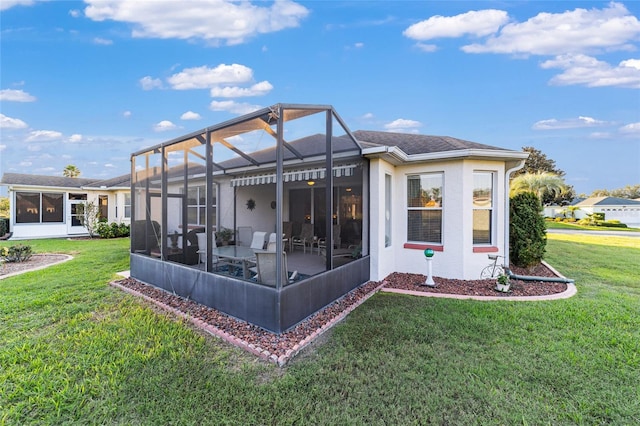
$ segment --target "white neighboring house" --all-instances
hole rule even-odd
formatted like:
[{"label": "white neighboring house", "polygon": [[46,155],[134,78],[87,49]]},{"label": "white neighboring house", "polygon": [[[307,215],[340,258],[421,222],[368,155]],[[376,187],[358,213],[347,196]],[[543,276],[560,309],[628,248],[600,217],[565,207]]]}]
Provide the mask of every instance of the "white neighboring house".
[{"label": "white neighboring house", "polygon": [[130,179],[129,174],[105,180],[11,173],[4,173],[0,185],[7,186],[10,203],[10,230],[13,239],[48,238],[87,235],[87,230],[82,224],[80,218],[82,211],[81,204],[92,201],[99,206],[101,217],[106,218],[109,223],[130,223],[131,210]]},{"label": "white neighboring house", "polygon": [[601,197],[590,197],[574,205],[580,208],[576,213],[576,218],[580,219],[592,213],[605,213],[605,220],[618,220],[630,227],[640,227],[640,201],[630,199],[606,196]]}]

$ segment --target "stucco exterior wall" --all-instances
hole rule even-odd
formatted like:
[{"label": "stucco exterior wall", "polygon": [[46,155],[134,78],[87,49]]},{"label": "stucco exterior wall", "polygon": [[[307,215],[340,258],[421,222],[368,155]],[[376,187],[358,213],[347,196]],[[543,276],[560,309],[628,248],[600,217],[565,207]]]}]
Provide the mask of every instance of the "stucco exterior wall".
[{"label": "stucco exterior wall", "polygon": [[[381,159],[372,159],[370,164],[371,200],[371,279],[381,280],[393,271],[426,274],[427,267],[423,251],[427,246],[436,250],[432,262],[434,276],[462,279],[478,279],[482,268],[488,264],[487,253],[504,254],[504,162],[462,160],[412,164],[401,166],[395,166]],[[407,243],[407,175],[440,172],[444,172],[443,195],[442,245]],[[473,175],[474,171],[488,171],[494,173],[494,198],[492,236],[492,245],[473,246]],[[390,247],[385,247],[385,236],[384,217],[385,213],[384,186],[385,173],[391,175],[392,183],[392,241]]]}]

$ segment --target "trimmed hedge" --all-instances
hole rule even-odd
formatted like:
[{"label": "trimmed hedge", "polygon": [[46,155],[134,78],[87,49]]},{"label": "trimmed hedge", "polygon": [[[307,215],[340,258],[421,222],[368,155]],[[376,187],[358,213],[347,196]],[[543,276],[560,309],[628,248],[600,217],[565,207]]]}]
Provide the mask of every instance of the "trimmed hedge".
[{"label": "trimmed hedge", "polygon": [[537,196],[533,193],[529,192],[524,192],[516,195],[510,199],[510,259],[516,266],[523,267],[528,267],[539,264],[543,258],[546,248],[547,241],[545,220],[541,213],[542,211],[542,206]]}]

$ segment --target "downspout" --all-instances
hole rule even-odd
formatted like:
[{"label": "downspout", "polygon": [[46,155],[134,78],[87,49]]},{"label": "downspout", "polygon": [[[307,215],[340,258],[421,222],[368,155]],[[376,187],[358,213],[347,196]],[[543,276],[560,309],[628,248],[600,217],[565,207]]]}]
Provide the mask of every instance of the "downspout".
[{"label": "downspout", "polygon": [[504,218],[505,216],[504,227],[505,227],[504,232],[504,265],[510,265],[510,214],[510,177],[512,173],[519,170],[523,168],[525,164],[525,160],[523,159],[518,162],[514,167],[510,168],[505,171],[505,182],[504,186],[505,190],[505,211]]}]

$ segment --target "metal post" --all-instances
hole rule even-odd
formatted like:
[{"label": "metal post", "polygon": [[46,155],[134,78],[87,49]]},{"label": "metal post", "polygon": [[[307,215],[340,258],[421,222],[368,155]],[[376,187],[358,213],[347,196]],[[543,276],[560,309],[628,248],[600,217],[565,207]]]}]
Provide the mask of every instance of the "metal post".
[{"label": "metal post", "polygon": [[432,258],[434,254],[434,250],[429,248],[427,248],[424,252],[425,257],[427,264],[427,277],[424,283],[424,285],[432,287],[435,287],[436,285],[433,279],[432,274]]}]

